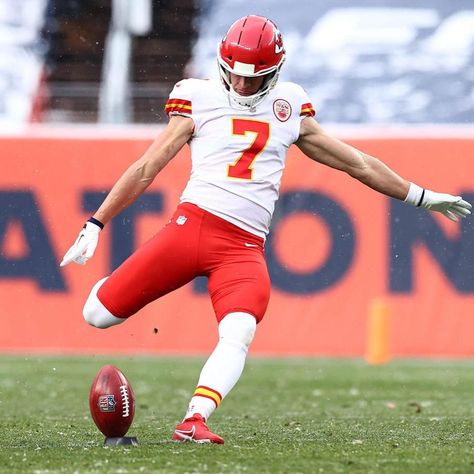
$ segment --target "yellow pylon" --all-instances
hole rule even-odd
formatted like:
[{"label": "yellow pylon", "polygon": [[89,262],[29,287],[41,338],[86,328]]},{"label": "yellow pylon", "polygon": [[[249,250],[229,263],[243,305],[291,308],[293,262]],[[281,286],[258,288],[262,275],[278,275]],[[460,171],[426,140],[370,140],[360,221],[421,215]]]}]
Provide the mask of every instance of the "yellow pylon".
[{"label": "yellow pylon", "polygon": [[369,308],[368,321],[367,343],[366,352],[366,359],[369,364],[382,364],[388,362],[390,358],[389,349],[390,307],[387,301],[378,297],[377,299],[372,300]]}]

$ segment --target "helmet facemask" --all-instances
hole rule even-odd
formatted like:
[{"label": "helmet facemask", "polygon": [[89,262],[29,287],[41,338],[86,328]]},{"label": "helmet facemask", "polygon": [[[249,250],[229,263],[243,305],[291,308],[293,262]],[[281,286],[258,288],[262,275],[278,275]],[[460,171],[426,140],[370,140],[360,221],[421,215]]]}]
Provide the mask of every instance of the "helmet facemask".
[{"label": "helmet facemask", "polygon": [[[218,64],[221,80],[225,89],[228,94],[232,104],[234,104],[240,108],[253,108],[263,101],[263,100],[275,86],[278,80],[281,65],[276,69],[265,74],[259,74],[264,76],[264,80],[258,91],[252,95],[244,96],[239,94],[233,89],[230,77],[231,70],[230,72],[218,59]],[[256,76],[248,76],[252,78]]]}]

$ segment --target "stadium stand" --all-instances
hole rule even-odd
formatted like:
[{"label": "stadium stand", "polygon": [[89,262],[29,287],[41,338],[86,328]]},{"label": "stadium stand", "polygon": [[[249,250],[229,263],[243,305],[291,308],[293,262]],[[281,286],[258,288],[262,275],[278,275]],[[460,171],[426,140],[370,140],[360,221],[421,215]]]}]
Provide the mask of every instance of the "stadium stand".
[{"label": "stadium stand", "polygon": [[[418,0],[354,0],[348,9],[346,0],[300,0],[297,5],[291,0],[261,0],[254,6],[239,0],[19,0],[0,0],[0,47],[3,51],[0,67],[0,117],[9,122],[39,120],[51,123],[113,121],[119,122],[154,123],[165,121],[163,105],[174,83],[182,77],[207,77],[216,72],[215,45],[233,20],[245,14],[255,13],[268,16],[277,22],[284,35],[288,60],[282,70],[282,79],[295,81],[305,87],[318,110],[318,118],[322,123],[371,124],[471,124],[474,120],[474,8],[471,0]],[[126,4],[151,4],[151,27],[149,31],[131,34],[130,59],[122,62],[130,81],[124,89],[129,110],[124,113],[102,113],[105,81],[104,66],[108,51],[107,36],[111,30],[114,7]],[[45,55],[47,67],[47,89],[40,89]]]},{"label": "stadium stand", "polygon": [[48,53],[48,99],[45,115],[45,121],[52,122],[93,122],[97,120],[97,103],[101,78],[104,44],[111,12],[110,2],[99,2],[92,0],[62,2],[61,0],[50,0],[48,12],[49,18],[47,31],[51,38],[51,46]]},{"label": "stadium stand", "polygon": [[[294,81],[305,87],[318,110],[318,117],[321,122],[394,124],[399,123],[450,123],[469,124],[474,121],[474,8],[472,0],[419,0],[415,2],[407,0],[324,0],[316,2],[312,0],[298,0],[297,5],[291,0],[259,0],[257,12],[274,19],[283,33],[288,54],[280,78]],[[200,20],[199,36],[194,49],[190,73],[197,77],[206,77],[215,65],[215,45],[225,32],[231,19],[240,17],[249,7],[239,0],[221,0],[212,4],[207,13]]]},{"label": "stadium stand", "polygon": [[[49,56],[51,71],[48,81],[50,93],[49,110],[47,114],[48,121],[93,122],[98,121],[99,95],[105,44],[112,11],[112,2],[104,0],[69,1],[69,8],[59,7],[62,2],[58,0],[55,7],[57,27]],[[130,121],[152,123],[164,120],[163,105],[173,84],[183,76],[183,70],[191,55],[191,42],[194,36],[193,21],[197,9],[191,0],[161,0],[152,2],[152,30],[143,36],[134,36],[132,42],[131,86],[130,91],[133,114]]]},{"label": "stadium stand", "polygon": [[19,0],[15,2],[7,0],[0,0],[0,125],[5,126],[39,119],[37,112],[39,111],[37,99],[43,81],[44,61],[47,45],[42,35],[42,30],[44,25],[47,0]]}]

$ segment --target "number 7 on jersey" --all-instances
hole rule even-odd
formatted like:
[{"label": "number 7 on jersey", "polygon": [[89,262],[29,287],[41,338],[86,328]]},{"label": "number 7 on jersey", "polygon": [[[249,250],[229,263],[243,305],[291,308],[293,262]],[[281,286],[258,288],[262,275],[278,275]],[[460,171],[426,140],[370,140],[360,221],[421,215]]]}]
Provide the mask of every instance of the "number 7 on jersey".
[{"label": "number 7 on jersey", "polygon": [[259,154],[260,154],[267,144],[270,134],[270,124],[267,122],[253,120],[234,118],[232,121],[232,133],[235,135],[246,135],[249,133],[254,133],[255,137],[252,143],[241,154],[234,164],[228,165],[228,177],[248,180],[252,180],[253,163]]}]

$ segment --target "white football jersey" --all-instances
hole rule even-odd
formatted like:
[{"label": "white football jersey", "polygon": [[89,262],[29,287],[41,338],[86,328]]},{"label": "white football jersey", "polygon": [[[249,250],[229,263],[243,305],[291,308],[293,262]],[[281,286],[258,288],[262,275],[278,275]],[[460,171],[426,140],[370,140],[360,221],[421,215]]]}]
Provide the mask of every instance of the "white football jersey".
[{"label": "white football jersey", "polygon": [[299,85],[289,82],[279,82],[254,109],[233,107],[227,94],[219,82],[215,80],[186,79],[176,83],[164,108],[169,115],[178,114],[193,118],[194,130],[190,143],[192,163],[191,176],[181,197],[181,202],[190,202],[252,233],[264,238],[268,232],[279,189],[288,149],[298,138],[302,119],[307,116],[313,116],[315,112],[306,93]]}]

